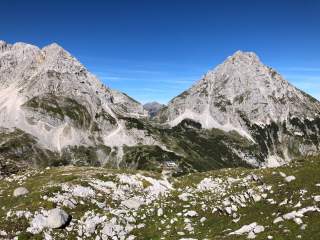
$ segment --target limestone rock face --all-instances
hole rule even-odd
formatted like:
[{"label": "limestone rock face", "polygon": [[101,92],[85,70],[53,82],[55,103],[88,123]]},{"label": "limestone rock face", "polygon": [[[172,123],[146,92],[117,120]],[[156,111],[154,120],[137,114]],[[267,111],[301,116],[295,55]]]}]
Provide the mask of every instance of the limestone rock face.
[{"label": "limestone rock face", "polygon": [[198,82],[194,86],[170,101],[166,112],[167,116],[167,120],[170,124],[175,125],[185,118],[190,118],[199,121],[204,128],[211,128],[215,127],[227,130],[247,131],[245,124],[243,120],[243,115],[253,123],[262,124],[268,124],[271,122],[281,122],[286,120],[291,117],[315,118],[319,116],[320,108],[320,103],[311,97],[296,88],[289,83],[273,69],[264,65],[254,53],[238,51],[215,69],[210,71]]},{"label": "limestone rock face", "polygon": [[[158,113],[157,118],[173,127],[186,119],[190,119],[200,123],[202,128],[209,129],[216,128],[228,132],[234,131],[250,140],[259,144],[265,149],[265,157],[268,161],[267,165],[273,165],[285,162],[299,154],[304,155],[315,153],[319,150],[319,129],[320,103],[315,99],[292,85],[273,69],[263,64],[255,53],[238,51],[233,55],[227,58],[222,64],[211,70],[199,81],[190,88],[170,101],[167,107]],[[296,150],[288,146],[296,145]],[[316,140],[310,142],[310,136]]]},{"label": "limestone rock face", "polygon": [[[0,132],[18,129],[33,137],[39,144],[41,149],[45,148],[51,151],[61,153],[64,149],[82,146],[89,147],[106,146],[110,148],[117,147],[114,154],[119,161],[121,160],[121,149],[123,145],[132,146],[139,144],[148,144],[155,141],[150,137],[145,136],[144,132],[134,128],[127,129],[127,119],[136,118],[147,118],[147,113],[141,104],[125,94],[109,88],[103,84],[76,59],[60,46],[54,43],[41,49],[35,46],[23,43],[8,44],[1,40],[0,45]],[[110,151],[105,148],[95,151],[100,162],[107,162]],[[77,158],[70,155],[69,159]]]},{"label": "limestone rock face", "polygon": [[166,165],[177,166],[175,171],[205,170],[224,167],[247,166],[278,166],[300,156],[313,155],[320,151],[320,103],[314,98],[294,87],[274,70],[264,65],[254,53],[239,51],[209,72],[189,89],[173,99],[165,107],[153,102],[144,106],[125,94],[112,89],[103,84],[69,53],[57,44],[52,44],[41,49],[35,46],[23,43],[9,44],[0,40],[0,157],[7,160],[0,162],[0,168],[7,172],[30,166],[36,167],[65,165],[69,164],[98,166],[127,167],[146,169],[159,169]]}]

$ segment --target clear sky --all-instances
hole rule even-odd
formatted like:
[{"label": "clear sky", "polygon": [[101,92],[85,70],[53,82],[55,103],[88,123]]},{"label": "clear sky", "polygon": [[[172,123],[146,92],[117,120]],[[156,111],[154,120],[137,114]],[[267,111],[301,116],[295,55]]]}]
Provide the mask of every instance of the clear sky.
[{"label": "clear sky", "polygon": [[12,43],[20,41],[34,44],[41,47],[53,42],[57,42],[83,63],[88,69],[99,77],[106,85],[124,92],[143,103],[154,100],[164,103],[188,88],[208,70],[220,63],[227,57],[237,50],[252,51],[256,52],[264,63],[275,68],[293,84],[320,99],[320,1],[316,0],[179,0],[86,0],[41,0],[0,0],[0,39]]}]

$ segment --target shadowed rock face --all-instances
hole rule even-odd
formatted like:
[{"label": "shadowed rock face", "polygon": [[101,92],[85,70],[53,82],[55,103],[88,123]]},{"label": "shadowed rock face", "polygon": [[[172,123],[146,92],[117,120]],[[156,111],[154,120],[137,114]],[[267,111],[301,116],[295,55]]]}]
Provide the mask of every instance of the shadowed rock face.
[{"label": "shadowed rock face", "polygon": [[156,116],[159,111],[165,107],[165,105],[163,104],[161,104],[157,102],[149,102],[151,103],[147,103],[143,105],[144,109],[148,112],[149,116],[150,117],[152,118]]}]

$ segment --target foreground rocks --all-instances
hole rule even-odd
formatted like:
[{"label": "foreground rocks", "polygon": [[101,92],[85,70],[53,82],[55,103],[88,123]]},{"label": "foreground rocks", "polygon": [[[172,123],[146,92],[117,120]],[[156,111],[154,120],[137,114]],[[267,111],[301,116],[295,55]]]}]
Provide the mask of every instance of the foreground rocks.
[{"label": "foreground rocks", "polygon": [[13,193],[13,196],[16,197],[22,196],[27,194],[30,192],[24,187],[19,187],[15,189]]},{"label": "foreground rocks", "polygon": [[47,227],[52,228],[60,228],[66,226],[71,217],[63,210],[58,208],[54,208],[56,209],[53,209],[48,212],[47,223]]},{"label": "foreground rocks", "polygon": [[[6,178],[0,182],[0,202],[3,203],[0,209],[0,234],[7,239],[26,236],[30,239],[112,239],[180,239],[225,239],[229,240],[240,239],[312,239],[318,231],[318,220],[320,216],[320,178],[318,174],[320,162],[315,160],[302,165],[283,167],[279,169],[262,169],[258,170],[242,169],[228,169],[204,173],[191,174],[178,178],[167,178],[166,176],[150,172],[135,172],[115,171],[98,168],[87,168],[67,167],[47,169],[42,171],[32,171]],[[31,193],[19,199],[19,204],[15,204],[12,187],[17,185],[26,186]],[[292,180],[287,182],[287,176]]]}]

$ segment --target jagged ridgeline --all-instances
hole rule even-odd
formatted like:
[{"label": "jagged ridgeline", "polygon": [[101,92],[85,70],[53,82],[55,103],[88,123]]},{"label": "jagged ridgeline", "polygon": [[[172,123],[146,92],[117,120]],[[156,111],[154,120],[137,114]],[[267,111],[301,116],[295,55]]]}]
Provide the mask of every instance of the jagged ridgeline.
[{"label": "jagged ridgeline", "polygon": [[168,107],[154,103],[144,106],[125,94],[111,89],[103,84],[72,56],[57,44],[52,44],[41,49],[35,46],[23,43],[10,44],[0,41],[0,169],[2,173],[14,172],[22,168],[67,165],[80,165],[134,168],[161,171],[165,168],[175,172],[203,171],[218,168],[239,166],[252,167],[279,165],[299,156],[318,154],[320,134],[320,102],[292,86],[274,70],[263,65],[255,54],[238,52],[207,74],[191,88],[169,102]]}]

